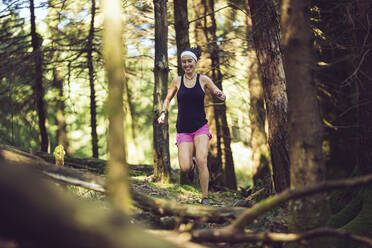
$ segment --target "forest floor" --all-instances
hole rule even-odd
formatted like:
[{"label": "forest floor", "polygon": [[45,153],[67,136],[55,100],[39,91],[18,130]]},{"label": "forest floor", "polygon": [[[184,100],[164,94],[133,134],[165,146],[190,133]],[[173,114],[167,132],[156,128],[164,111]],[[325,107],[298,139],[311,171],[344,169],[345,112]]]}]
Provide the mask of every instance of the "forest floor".
[{"label": "forest floor", "polygon": [[[201,193],[199,186],[183,185],[179,185],[179,170],[172,170],[172,183],[166,184],[156,183],[152,182],[152,167],[140,165],[130,168],[130,183],[133,190],[152,197],[157,198],[165,199],[183,204],[188,204],[200,206]],[[197,220],[188,220],[172,217],[174,216],[159,216],[136,207],[133,207],[133,214],[131,222],[150,230],[171,230],[179,233],[197,229],[205,229],[222,227],[230,224],[229,222],[219,223],[208,223]],[[276,231],[281,232],[286,231],[287,226],[282,209],[279,208],[268,212],[247,228],[258,232],[263,231]],[[242,199],[246,199],[252,192],[252,190],[242,188],[237,191],[213,191],[209,193],[209,197],[212,208],[238,206]],[[74,186],[67,187],[82,198],[93,201],[100,202],[103,206],[107,204],[106,195]],[[228,248],[259,247],[281,247],[279,246],[263,246],[259,243],[230,244],[226,243],[201,243],[200,246],[186,246],[189,247],[211,247],[220,248],[224,247]],[[250,206],[260,200],[259,196],[249,201]]]},{"label": "forest floor", "polygon": [[[190,232],[205,229],[213,229],[229,225],[238,215],[258,202],[268,197],[262,187],[252,188],[240,188],[236,191],[226,189],[218,190],[211,188],[209,195],[211,206],[200,205],[201,194],[196,174],[193,185],[179,185],[179,170],[171,170],[171,183],[165,184],[156,183],[152,181],[153,169],[151,165],[129,165],[130,185],[133,195],[137,197],[134,202],[130,222],[144,228],[149,232],[178,243],[180,247],[191,248],[213,247],[218,248],[223,247],[227,248],[258,247],[284,247],[279,244],[264,244],[255,242],[234,244],[222,243],[198,243],[190,242],[191,238]],[[53,168],[54,159],[51,154],[40,153],[32,154],[4,145],[0,148],[13,154],[14,158],[21,159],[29,166],[36,164],[35,168],[57,171],[63,176],[81,178],[77,180],[90,180],[97,176],[96,183],[102,183],[99,179],[103,179],[106,161],[95,159],[84,159],[65,157],[65,166]],[[263,214],[249,225],[245,227],[245,231],[254,232],[287,232],[286,214],[282,208],[278,207]],[[61,185],[59,180],[56,184],[78,196],[82,200],[94,203],[92,205],[108,209],[112,207],[106,195],[96,188],[85,186],[72,186],[81,184],[75,184],[71,181],[64,181]],[[203,214],[206,210],[221,214],[220,209],[225,209],[238,211],[227,217],[221,218],[210,218]],[[162,209],[157,202],[164,202],[172,207],[177,206],[170,211],[174,216],[170,214],[166,215],[161,211],[153,211]],[[12,242],[5,244],[0,238],[0,248],[22,248]],[[183,213],[192,207],[200,215]],[[150,208],[147,201],[144,205],[143,198],[138,198],[138,195],[145,195],[147,200],[152,202]],[[41,163],[41,159],[47,161],[49,165]],[[42,166],[36,167],[39,162]],[[157,198],[160,201],[152,201]],[[179,204],[169,204],[174,202]]]}]

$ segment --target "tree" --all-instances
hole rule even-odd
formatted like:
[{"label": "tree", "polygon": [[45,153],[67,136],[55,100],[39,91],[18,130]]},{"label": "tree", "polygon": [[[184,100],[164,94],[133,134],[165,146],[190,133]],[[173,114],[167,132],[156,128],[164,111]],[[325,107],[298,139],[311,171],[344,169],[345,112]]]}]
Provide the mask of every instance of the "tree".
[{"label": "tree", "polygon": [[44,100],[43,71],[42,64],[43,66],[42,49],[42,44],[43,40],[41,36],[36,32],[36,26],[34,4],[34,0],[30,0],[30,12],[31,32],[30,34],[32,39],[32,43],[34,64],[34,92],[35,98],[36,108],[38,115],[38,120],[41,140],[40,143],[41,152],[42,151],[46,152],[48,149],[48,136],[46,128],[46,113]]},{"label": "tree", "polygon": [[90,96],[90,103],[91,125],[92,148],[93,157],[98,158],[99,154],[98,141],[97,131],[96,108],[96,99],[95,86],[94,79],[95,81],[93,59],[92,53],[93,51],[93,45],[95,30],[94,24],[96,12],[96,0],[91,0],[91,12],[90,10],[91,19],[88,38],[87,47],[87,61],[89,73]]},{"label": "tree", "polygon": [[[233,159],[231,149],[231,136],[226,117],[226,107],[225,103],[215,105],[213,98],[210,92],[206,92],[205,96],[206,108],[206,113],[210,129],[212,133],[216,134],[216,139],[212,139],[209,144],[208,165],[211,177],[211,185],[216,186],[222,185],[232,189],[236,189],[236,180]],[[220,68],[219,48],[217,44],[216,27],[216,22],[214,12],[214,5],[213,1],[207,0],[202,0],[200,1],[195,1],[193,9],[194,9],[196,15],[195,28],[195,35],[198,45],[202,45],[203,51],[207,55],[202,58],[203,62],[199,62],[199,67],[202,73],[209,75],[218,88],[222,89],[222,74]]]},{"label": "tree", "polygon": [[[189,36],[189,25],[187,7],[187,0],[174,0],[174,24],[176,35],[177,57],[177,72],[180,77],[184,73],[182,68],[180,55],[185,49],[190,47]],[[186,173],[180,170],[180,184],[189,184],[191,183]]]},{"label": "tree", "polygon": [[123,48],[121,17],[121,4],[119,0],[108,0],[104,2],[104,25],[103,48],[105,65],[108,81],[108,98],[107,109],[109,117],[109,133],[108,140],[109,160],[107,170],[107,185],[108,193],[114,205],[121,209],[124,213],[129,214],[131,210],[131,199],[128,180],[128,166],[126,158],[126,150],[124,124],[123,97],[124,91],[124,82],[123,57],[121,52]]},{"label": "tree", "polygon": [[265,102],[268,121],[268,142],[270,149],[274,183],[276,192],[280,192],[289,187],[290,183],[288,148],[287,117],[287,105],[288,103],[286,89],[286,85],[281,52],[279,34],[279,25],[275,7],[272,0],[259,1],[257,0],[248,1],[251,13],[253,36],[259,67],[264,95]]},{"label": "tree", "polygon": [[57,125],[58,127],[56,137],[57,135],[57,140],[56,144],[58,145],[62,145],[67,153],[68,155],[69,147],[69,139],[68,141],[66,126],[67,128],[65,113],[65,102],[64,85],[64,81],[60,67],[55,67],[57,68],[53,68],[53,83],[58,92],[57,101],[56,99],[57,104],[56,119]]},{"label": "tree", "polygon": [[174,0],[174,19],[175,23],[174,23],[176,34],[177,56],[177,67],[178,75],[182,75],[183,73],[180,56],[181,54],[185,49],[190,47],[189,36],[189,25],[187,7],[187,0]]},{"label": "tree", "polygon": [[[283,0],[282,5],[281,14],[282,44],[284,52],[284,66],[287,82],[288,104],[288,109],[289,154],[291,166],[291,188],[317,183],[325,179],[325,169],[324,158],[322,152],[322,127],[319,108],[316,97],[317,95],[312,75],[312,71],[314,66],[312,34],[309,24],[309,1],[299,1]],[[326,202],[324,194],[320,194],[298,201],[293,201],[290,205],[290,215],[289,225],[291,230],[303,231],[315,228],[325,224],[328,216]],[[322,247],[321,241],[313,244],[315,247]]]},{"label": "tree", "polygon": [[30,47],[30,33],[24,19],[23,19],[16,13],[20,10],[18,5],[12,5],[5,11],[1,13],[0,21],[2,26],[0,30],[0,55],[1,59],[0,70],[0,116],[2,123],[0,130],[0,142],[17,146],[26,146],[31,149],[40,149],[40,132],[37,121],[38,119],[35,107],[35,95],[33,90],[34,80],[34,66],[33,59]]},{"label": "tree", "polygon": [[168,88],[168,70],[169,72],[168,64],[167,41],[168,32],[167,19],[167,0],[154,0],[155,28],[155,53],[154,76],[155,80],[153,98],[153,111],[154,115],[153,124],[154,160],[154,180],[162,182],[168,182],[170,178],[170,164],[169,145],[168,120],[167,116],[164,124],[157,123],[157,119],[162,109],[162,99],[165,99]]}]

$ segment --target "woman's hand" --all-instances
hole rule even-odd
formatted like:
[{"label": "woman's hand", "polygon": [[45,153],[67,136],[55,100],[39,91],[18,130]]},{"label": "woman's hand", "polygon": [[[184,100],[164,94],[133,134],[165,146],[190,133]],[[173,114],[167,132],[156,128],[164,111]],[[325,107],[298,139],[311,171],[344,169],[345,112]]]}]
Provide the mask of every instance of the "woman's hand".
[{"label": "woman's hand", "polygon": [[166,113],[163,111],[159,117],[158,119],[158,123],[160,124],[164,124],[165,122]]},{"label": "woman's hand", "polygon": [[226,100],[226,96],[225,95],[221,90],[217,89],[215,89],[214,94],[219,100],[224,101]]}]

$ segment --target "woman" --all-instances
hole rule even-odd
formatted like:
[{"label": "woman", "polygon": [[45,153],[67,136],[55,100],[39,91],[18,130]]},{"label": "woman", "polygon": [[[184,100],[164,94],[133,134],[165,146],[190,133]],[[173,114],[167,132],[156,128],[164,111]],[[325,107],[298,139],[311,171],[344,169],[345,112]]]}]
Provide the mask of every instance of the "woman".
[{"label": "woman", "polygon": [[158,119],[159,124],[163,124],[169,107],[170,102],[177,92],[178,110],[176,129],[177,129],[176,142],[178,149],[178,157],[180,168],[183,172],[193,173],[195,166],[193,159],[194,148],[195,148],[196,162],[198,168],[200,184],[202,193],[202,197],[201,204],[209,205],[208,195],[209,173],[207,166],[208,146],[209,140],[213,137],[210,133],[204,107],[204,100],[205,92],[208,88],[219,100],[225,101],[226,97],[222,91],[216,87],[216,86],[208,76],[197,74],[196,69],[197,62],[201,54],[200,47],[187,49],[181,53],[181,63],[185,74],[174,79],[172,82],[165,100],[164,101],[161,114]]}]

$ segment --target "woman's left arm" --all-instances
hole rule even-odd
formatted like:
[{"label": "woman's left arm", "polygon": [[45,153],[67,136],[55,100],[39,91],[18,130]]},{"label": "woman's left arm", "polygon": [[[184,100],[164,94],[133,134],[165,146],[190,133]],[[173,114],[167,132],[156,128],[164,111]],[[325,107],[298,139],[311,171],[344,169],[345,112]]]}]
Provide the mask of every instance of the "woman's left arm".
[{"label": "woman's left arm", "polygon": [[226,96],[213,82],[208,76],[204,75],[203,74],[202,79],[204,82],[205,88],[209,89],[215,97],[216,96],[219,100],[224,101],[226,100]]}]

